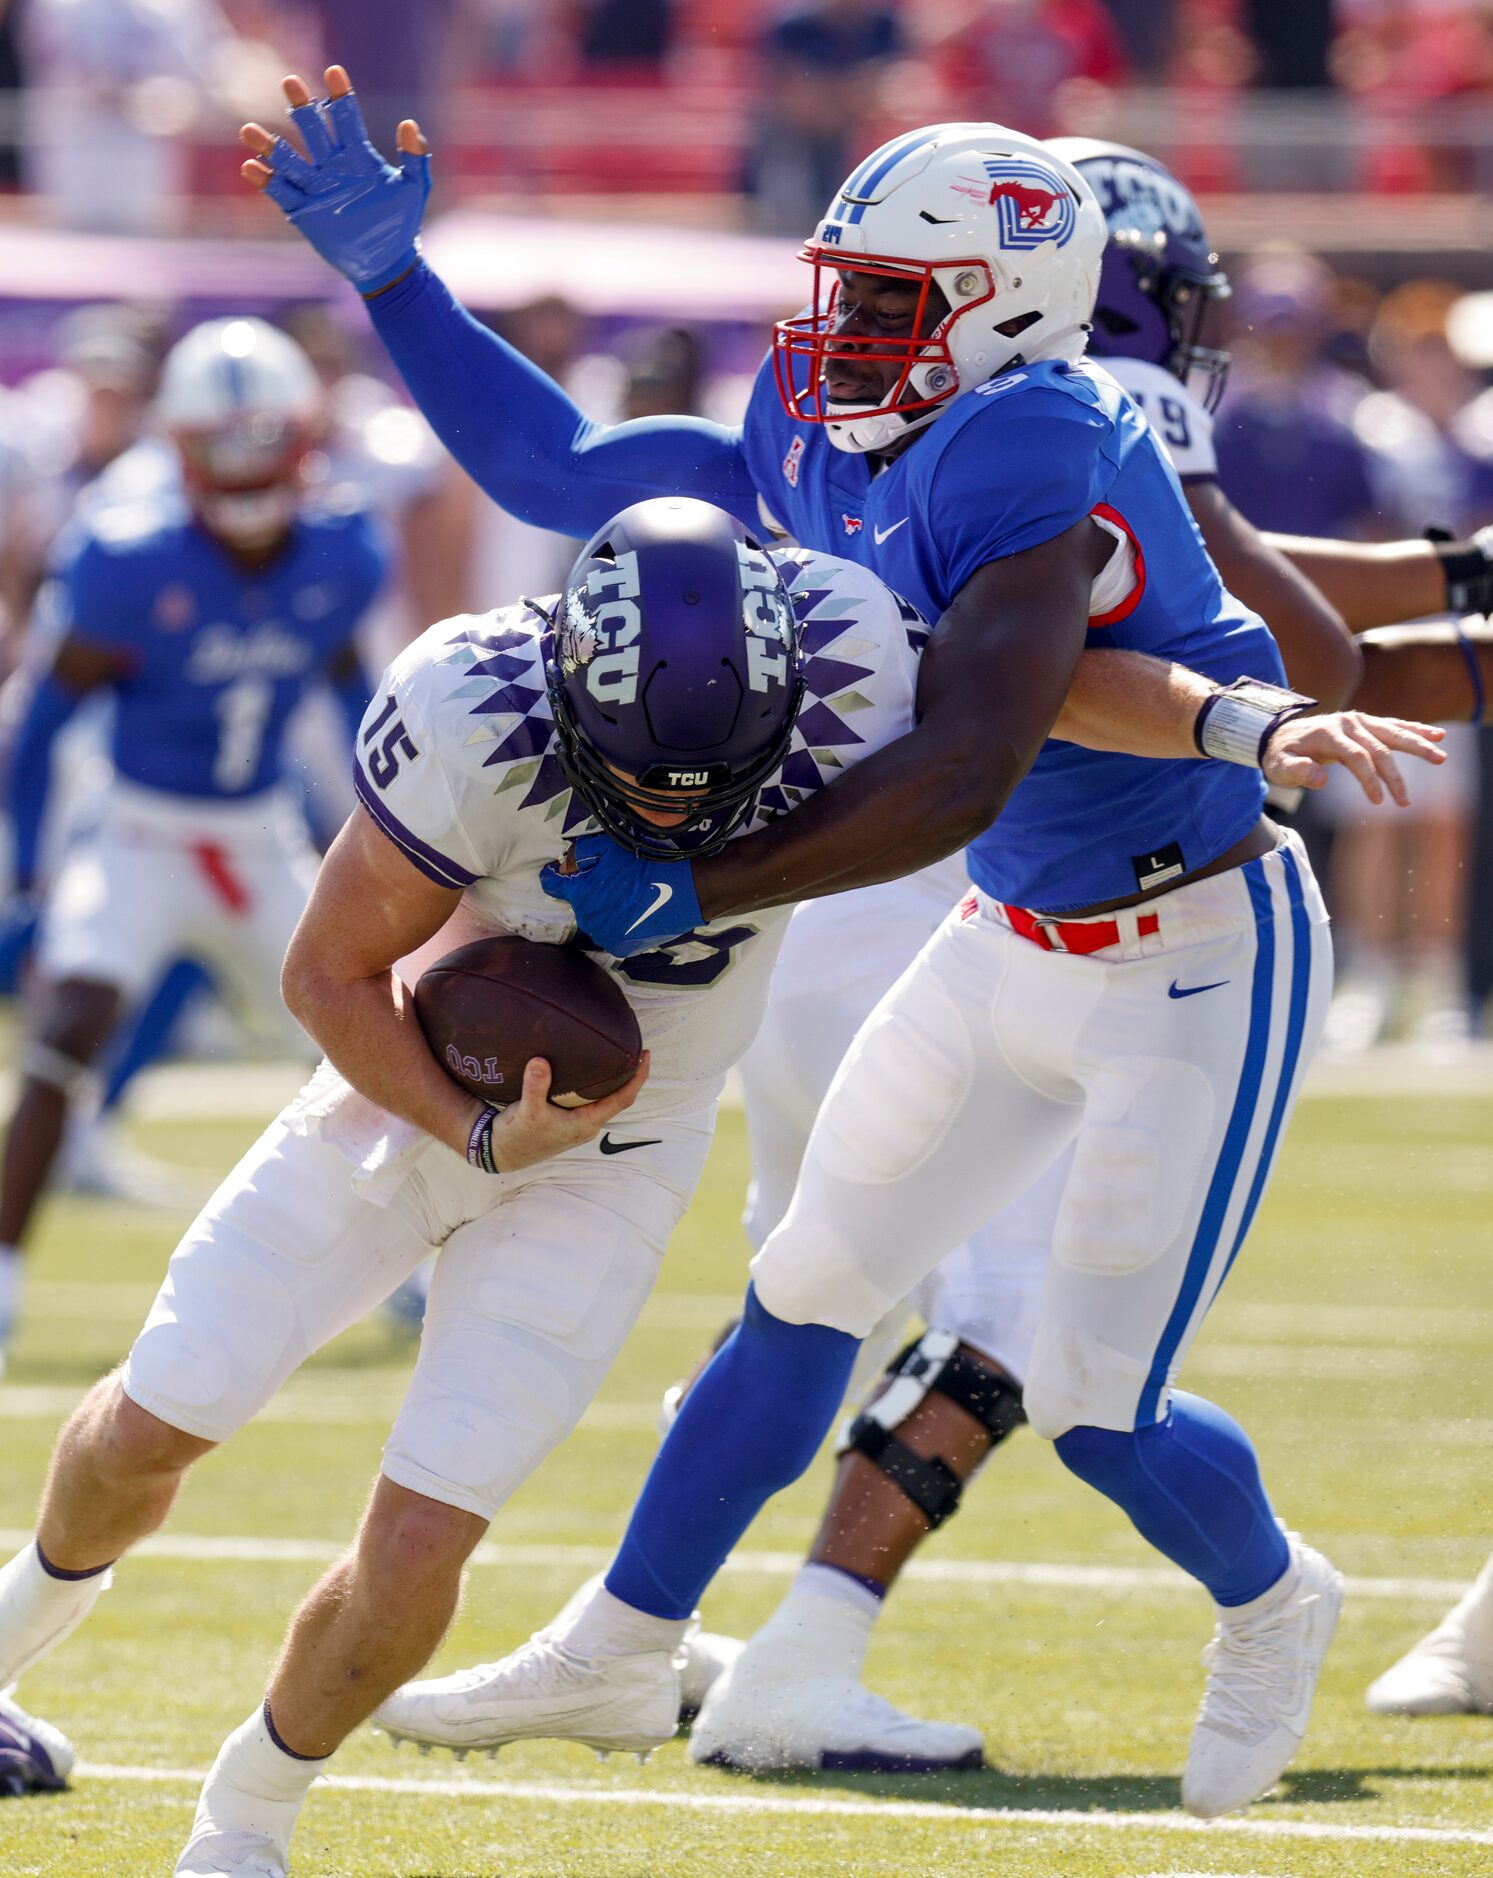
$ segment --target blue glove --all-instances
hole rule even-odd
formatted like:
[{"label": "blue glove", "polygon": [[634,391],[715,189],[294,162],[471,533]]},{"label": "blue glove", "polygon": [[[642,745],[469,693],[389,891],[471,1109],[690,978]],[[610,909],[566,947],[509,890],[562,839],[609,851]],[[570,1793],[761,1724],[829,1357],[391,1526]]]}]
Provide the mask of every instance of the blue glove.
[{"label": "blue glove", "polygon": [[541,884],[546,894],[571,904],[581,933],[597,948],[619,958],[630,957],[695,929],[704,922],[688,861],[662,863],[638,858],[602,835],[583,836],[575,842],[576,873],[563,874],[553,862],[541,871]]},{"label": "blue glove", "polygon": [[417,238],[430,187],[429,156],[400,153],[398,169],[387,163],[369,141],[356,97],[350,94],[292,108],[289,115],[304,139],[310,159],[308,163],[281,137],[266,159],[273,173],[264,191],[319,253],[366,295],[387,287],[415,266],[419,258]]}]

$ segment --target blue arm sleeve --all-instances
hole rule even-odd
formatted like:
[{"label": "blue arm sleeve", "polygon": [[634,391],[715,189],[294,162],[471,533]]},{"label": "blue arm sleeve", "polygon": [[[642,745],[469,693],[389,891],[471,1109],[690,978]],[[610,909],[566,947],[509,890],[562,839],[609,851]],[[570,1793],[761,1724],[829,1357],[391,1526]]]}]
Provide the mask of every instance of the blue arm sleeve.
[{"label": "blue arm sleeve", "polygon": [[712,502],[754,526],[758,523],[756,492],[741,446],[740,431],[692,417],[648,418],[605,427],[587,420],[563,389],[460,307],[440,280],[422,263],[399,284],[367,301],[373,324],[421,411],[452,455],[492,499],[523,521],[578,538],[587,538],[621,508],[655,496],[681,494]]},{"label": "blue arm sleeve", "polygon": [[7,797],[13,828],[15,882],[18,888],[28,889],[37,872],[41,837],[49,790],[52,746],[56,736],[80,702],[80,694],[69,690],[48,673],[36,684],[19,726],[11,752],[7,778]]}]

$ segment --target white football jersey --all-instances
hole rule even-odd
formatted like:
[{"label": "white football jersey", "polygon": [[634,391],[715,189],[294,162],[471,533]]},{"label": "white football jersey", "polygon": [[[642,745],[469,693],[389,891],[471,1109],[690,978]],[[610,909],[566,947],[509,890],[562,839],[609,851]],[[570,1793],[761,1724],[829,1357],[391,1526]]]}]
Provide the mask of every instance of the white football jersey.
[{"label": "white football jersey", "polygon": [[1090,361],[1103,367],[1139,405],[1162,444],[1181,480],[1217,479],[1217,465],[1213,439],[1213,417],[1177,378],[1157,364],[1121,357],[1109,357]]},{"label": "white football jersey", "polygon": [[[359,732],[355,785],[365,809],[417,867],[443,885],[465,889],[459,912],[427,948],[399,968],[408,983],[432,959],[473,938],[501,932],[562,944],[576,932],[572,910],[542,891],[540,871],[595,825],[561,773],[544,674],[550,627],[527,603],[441,622],[412,643],[389,668]],[[838,558],[794,548],[772,551],[791,591],[806,653],[806,693],[789,754],[761,794],[745,833],[788,811],[844,769],[911,729],[918,656],[928,632],[921,616],[868,570]],[[791,910],[784,907],[715,921],[654,950],[623,960],[594,955],[615,975],[636,1011],[652,1064],[649,1082],[629,1116],[636,1121],[695,1112],[707,1105],[758,1027],[777,950]]]}]

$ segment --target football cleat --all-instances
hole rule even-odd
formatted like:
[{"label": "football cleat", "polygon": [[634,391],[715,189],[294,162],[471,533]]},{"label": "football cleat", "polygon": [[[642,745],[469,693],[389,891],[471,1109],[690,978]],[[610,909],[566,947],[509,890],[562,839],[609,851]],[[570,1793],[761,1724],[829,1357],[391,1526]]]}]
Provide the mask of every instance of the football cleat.
[{"label": "football cleat", "polygon": [[563,1739],[606,1752],[623,1750],[645,1755],[676,1734],[680,1705],[680,1679],[674,1653],[664,1650],[603,1659],[583,1658],[571,1653],[550,1627],[502,1660],[449,1676],[405,1685],[376,1709],[371,1721],[394,1741],[410,1740],[421,1746],[491,1750],[521,1739]]},{"label": "football cleat", "polygon": [[782,1677],[779,1653],[759,1667],[749,1645],[712,1688],[695,1723],[688,1751],[695,1762],[750,1772],[794,1770],[907,1774],[976,1770],[985,1766],[982,1736],[968,1726],[924,1721],[905,1714],[848,1676],[819,1676],[798,1680]]},{"label": "football cleat", "polygon": [[1328,1560],[1288,1533],[1292,1561],[1284,1578],[1261,1598],[1221,1618],[1203,1659],[1209,1674],[1182,1781],[1182,1800],[1187,1812],[1210,1819],[1244,1808],[1274,1785],[1303,1740],[1321,1666],[1335,1630],[1342,1599],[1342,1578]]},{"label": "football cleat", "polygon": [[12,1690],[0,1691],[0,1797],[17,1797],[32,1792],[48,1792],[65,1790],[75,1759],[75,1751],[65,1736],[55,1727],[30,1715],[14,1700]]},{"label": "football cleat", "polygon": [[679,1665],[681,1702],[679,1718],[681,1725],[692,1723],[698,1715],[711,1688],[736,1661],[746,1647],[742,1640],[701,1629],[697,1618],[691,1624],[684,1637]]},{"label": "football cleat", "polygon": [[285,1855],[269,1836],[258,1832],[224,1828],[208,1824],[196,1830],[174,1869],[174,1878],[287,1878]]},{"label": "football cleat", "polygon": [[1365,1697],[1367,1708],[1378,1714],[1405,1715],[1493,1714],[1493,1564],[1491,1560],[1476,1583],[1440,1624],[1372,1684]]}]

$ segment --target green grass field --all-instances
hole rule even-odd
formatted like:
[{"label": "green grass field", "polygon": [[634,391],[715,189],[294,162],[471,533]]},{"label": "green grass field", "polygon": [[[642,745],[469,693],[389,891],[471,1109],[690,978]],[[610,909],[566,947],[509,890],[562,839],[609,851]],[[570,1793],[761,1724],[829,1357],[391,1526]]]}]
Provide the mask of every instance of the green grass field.
[{"label": "green grass field", "polygon": [[[1493,1543],[1493,1277],[1490,1273],[1493,1099],[1313,1099],[1298,1117],[1272,1197],[1187,1372],[1191,1384],[1239,1413],[1256,1437],[1278,1507],[1355,1579],[1304,1751],[1280,1788],[1240,1823],[1200,1829],[1178,1812],[1178,1786],[1210,1622],[1203,1595],[1158,1565],[1114,1510],[1072,1481],[1042,1444],[1023,1432],[1003,1450],[896,1595],[871,1651],[871,1680],[894,1701],[982,1727],[992,1771],[938,1780],[742,1779],[692,1768],[676,1743],[643,1768],[564,1745],[519,1745],[491,1764],[391,1754],[382,1736],[356,1735],[308,1803],[293,1853],[297,1877],[558,1878],[1001,1873],[1001,1878],[1485,1875],[1493,1868],[1493,1719],[1393,1722],[1364,1712],[1363,1687],[1441,1613]],[[21,1696],[73,1735],[84,1763],[69,1795],[0,1804],[0,1874],[98,1878],[168,1873],[187,1833],[199,1778],[225,1733],[253,1707],[289,1611],[354,1525],[409,1356],[378,1324],[367,1324],[322,1355],[263,1418],[196,1473],[156,1548],[128,1563],[85,1631],[26,1680]],[[740,1295],[744,1250],[736,1222],[746,1163],[740,1117],[728,1115],[700,1200],[673,1245],[659,1291],[591,1415],[497,1524],[438,1664],[451,1668],[516,1644],[607,1556],[652,1451],[655,1402]],[[61,1200],[46,1213],[24,1335],[0,1399],[0,1523],[7,1547],[26,1532],[56,1425],[84,1387],[126,1350],[182,1221],[103,1203]],[[828,1478],[824,1460],[762,1519],[705,1607],[712,1628],[747,1631],[767,1614],[811,1528]],[[143,1130],[143,1146],[205,1170],[224,1170],[253,1128],[206,1122]]]}]

